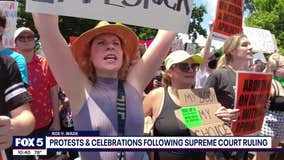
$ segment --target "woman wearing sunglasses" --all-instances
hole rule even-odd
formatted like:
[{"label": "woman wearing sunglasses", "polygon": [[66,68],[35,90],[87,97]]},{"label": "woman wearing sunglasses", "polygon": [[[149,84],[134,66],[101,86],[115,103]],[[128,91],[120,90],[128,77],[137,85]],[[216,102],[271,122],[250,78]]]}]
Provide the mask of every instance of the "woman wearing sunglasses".
[{"label": "woman wearing sunglasses", "polygon": [[[164,86],[151,91],[144,99],[143,104],[144,113],[145,117],[150,116],[154,123],[153,128],[154,136],[190,136],[189,130],[185,128],[181,129],[178,124],[178,120],[175,115],[174,111],[180,108],[180,101],[177,94],[177,89],[189,89],[195,87],[195,78],[199,65],[203,62],[202,58],[198,55],[191,55],[186,52],[187,51],[179,50],[171,53],[165,60],[165,64],[166,70],[164,74],[162,79]],[[154,160],[168,160],[166,159],[175,160],[205,160],[205,153],[201,152],[154,152]]]}]

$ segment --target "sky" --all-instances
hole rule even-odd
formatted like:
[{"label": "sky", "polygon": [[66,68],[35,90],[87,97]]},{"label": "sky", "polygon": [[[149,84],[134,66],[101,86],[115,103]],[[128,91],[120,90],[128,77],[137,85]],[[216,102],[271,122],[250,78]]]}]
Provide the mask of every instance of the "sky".
[{"label": "sky", "polygon": [[198,5],[196,6],[203,5],[201,4],[205,5],[206,9],[207,9],[207,13],[204,17],[203,24],[202,22],[202,27],[208,29],[208,25],[210,21],[213,21],[216,13],[217,1],[219,0],[194,0],[193,2],[196,4]]},{"label": "sky", "polygon": [[[194,3],[198,6],[202,5],[202,4],[206,7],[207,13],[203,18],[204,18],[202,24],[201,22],[202,27],[206,29],[208,33],[208,26],[209,22],[213,21],[216,13],[217,1],[219,0],[193,0],[193,4]],[[205,37],[201,36],[198,36],[197,40],[196,38],[196,44],[197,42],[200,46],[204,46],[205,44]],[[183,41],[184,42],[190,43],[192,42],[188,39],[188,35],[184,34],[179,34],[179,36]],[[224,43],[220,42],[213,40],[211,44],[217,48],[220,48],[223,44]]]}]

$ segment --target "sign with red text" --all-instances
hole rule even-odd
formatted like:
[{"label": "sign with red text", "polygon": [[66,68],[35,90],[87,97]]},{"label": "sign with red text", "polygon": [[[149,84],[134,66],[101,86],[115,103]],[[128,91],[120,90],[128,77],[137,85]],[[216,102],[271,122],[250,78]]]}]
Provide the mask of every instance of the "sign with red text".
[{"label": "sign with red text", "polygon": [[243,9],[243,0],[218,0],[218,1],[215,20],[213,28],[213,38],[217,39],[222,40],[224,41],[227,37],[235,34],[242,33],[242,29]]},{"label": "sign with red text", "polygon": [[178,90],[178,92],[180,103],[179,105],[184,106],[179,109],[175,110],[175,114],[178,120],[178,123],[181,128],[188,128],[192,135],[203,136],[231,136],[232,134],[230,127],[225,124],[222,120],[215,116],[215,112],[222,106],[217,100],[216,95],[213,88],[207,89],[209,88],[203,88],[201,89],[184,89]]},{"label": "sign with red text", "polygon": [[240,136],[252,134],[257,132],[261,130],[266,110],[266,104],[269,98],[272,80],[272,74],[267,73],[245,72],[237,72],[237,76],[236,89],[237,89],[235,99],[235,108],[239,109],[240,113],[239,117],[237,121],[232,123],[232,131],[235,136]]},{"label": "sign with red text", "polygon": [[192,0],[161,0],[157,1],[147,0],[125,0],[121,1],[115,0],[103,0],[99,1],[93,0],[28,0],[27,3],[27,11],[32,12],[48,13],[53,14],[77,17],[100,20],[105,20],[115,22],[119,22],[127,24],[131,24],[145,27],[162,29],[171,30],[179,32],[187,33],[190,21],[192,10]]},{"label": "sign with red text", "polygon": [[0,1],[0,9],[4,11],[6,18],[6,25],[5,30],[3,34],[2,41],[3,46],[6,48],[13,48],[15,47],[14,40],[14,32],[16,29],[17,11],[17,4],[19,3],[12,1]]}]

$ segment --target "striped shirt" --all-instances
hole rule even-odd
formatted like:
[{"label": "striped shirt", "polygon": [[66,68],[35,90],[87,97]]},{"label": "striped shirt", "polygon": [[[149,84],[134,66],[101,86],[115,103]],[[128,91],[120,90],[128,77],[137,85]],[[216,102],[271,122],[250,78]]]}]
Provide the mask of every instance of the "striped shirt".
[{"label": "striped shirt", "polygon": [[31,102],[31,97],[28,93],[26,89],[22,80],[20,72],[16,63],[11,57],[7,56],[2,56],[1,54],[0,59],[0,115],[6,115],[12,110],[24,104]]}]

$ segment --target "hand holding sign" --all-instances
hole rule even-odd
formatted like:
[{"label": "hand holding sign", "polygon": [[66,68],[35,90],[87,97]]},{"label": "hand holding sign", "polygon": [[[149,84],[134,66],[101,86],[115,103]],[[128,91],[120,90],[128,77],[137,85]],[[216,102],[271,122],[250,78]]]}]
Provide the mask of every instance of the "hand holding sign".
[{"label": "hand holding sign", "polygon": [[237,120],[239,116],[240,112],[240,110],[238,109],[228,109],[224,107],[222,107],[218,109],[215,114],[217,117],[226,122],[229,122],[230,123]]},{"label": "hand holding sign", "polygon": [[0,137],[0,149],[5,149],[9,147],[10,145],[11,147],[12,139],[12,132],[11,119],[9,117],[5,116],[0,116],[0,132],[1,130]]}]

